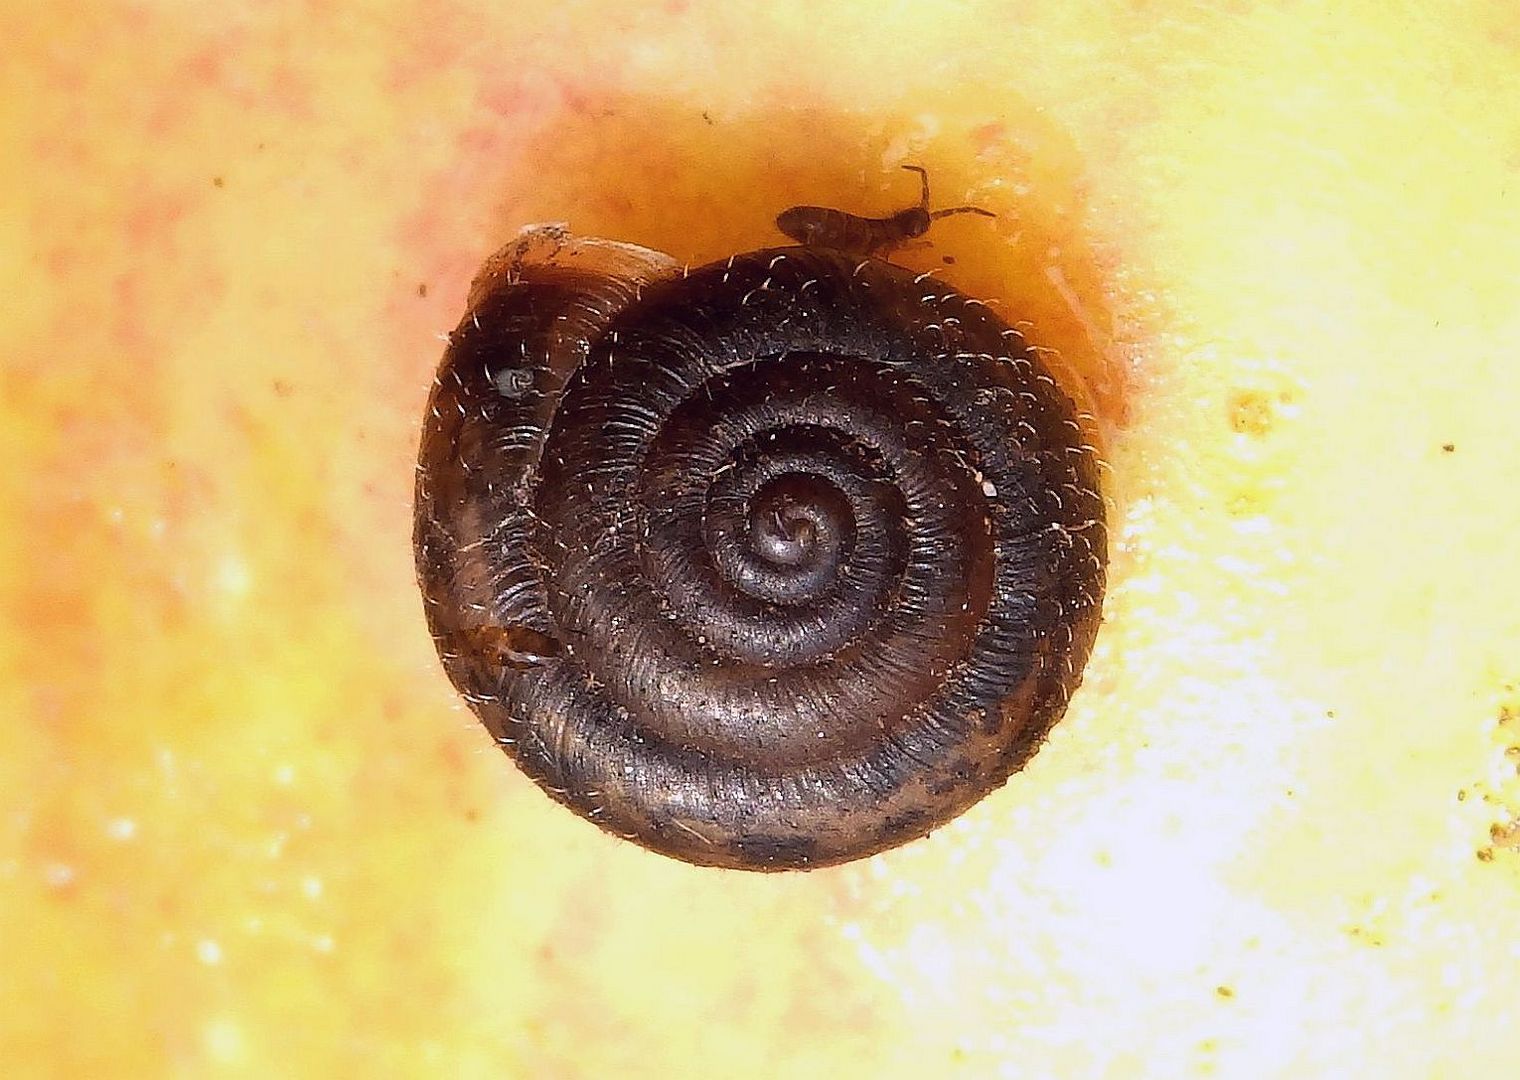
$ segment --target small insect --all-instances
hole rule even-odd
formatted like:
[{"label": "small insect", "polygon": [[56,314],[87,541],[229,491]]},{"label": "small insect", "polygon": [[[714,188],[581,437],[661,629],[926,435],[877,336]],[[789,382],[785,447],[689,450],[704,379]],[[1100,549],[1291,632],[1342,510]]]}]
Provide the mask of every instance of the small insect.
[{"label": "small insect", "polygon": [[902,169],[919,173],[921,180],[920,203],[883,218],[863,217],[833,208],[805,205],[788,208],[776,217],[776,226],[782,233],[802,245],[827,247],[853,254],[873,255],[925,234],[934,220],[956,214],[973,213],[988,217],[997,217],[993,212],[979,207],[963,206],[933,211],[929,210],[930,193],[926,169],[905,164]]}]

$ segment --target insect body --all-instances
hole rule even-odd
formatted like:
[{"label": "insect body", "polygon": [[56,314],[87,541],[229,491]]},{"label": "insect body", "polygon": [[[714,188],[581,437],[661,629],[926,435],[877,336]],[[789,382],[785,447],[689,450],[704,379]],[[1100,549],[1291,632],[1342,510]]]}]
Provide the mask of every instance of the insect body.
[{"label": "insect body", "polygon": [[791,207],[777,216],[776,225],[782,233],[802,245],[827,247],[853,254],[874,255],[925,234],[933,221],[946,216],[964,213],[995,217],[993,212],[977,207],[965,206],[929,211],[929,187],[926,170],[919,166],[905,165],[904,170],[917,172],[921,179],[921,203],[883,218],[863,217],[833,208],[805,205]]}]

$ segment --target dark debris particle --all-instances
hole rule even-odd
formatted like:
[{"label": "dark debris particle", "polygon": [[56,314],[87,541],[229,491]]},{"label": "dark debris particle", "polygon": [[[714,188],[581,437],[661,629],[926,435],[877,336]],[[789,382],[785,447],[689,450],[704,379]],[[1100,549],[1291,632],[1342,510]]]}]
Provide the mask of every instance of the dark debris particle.
[{"label": "dark debris particle", "polygon": [[1453,453],[1455,450],[1455,443],[1448,442],[1443,444],[1441,448],[1444,453]]},{"label": "dark debris particle", "polygon": [[225,184],[224,178],[221,176],[215,176],[212,180],[213,186],[219,189],[224,188]]},{"label": "dark debris particle", "polygon": [[417,285],[417,296],[420,298],[426,298],[428,294],[428,285],[424,282]]}]

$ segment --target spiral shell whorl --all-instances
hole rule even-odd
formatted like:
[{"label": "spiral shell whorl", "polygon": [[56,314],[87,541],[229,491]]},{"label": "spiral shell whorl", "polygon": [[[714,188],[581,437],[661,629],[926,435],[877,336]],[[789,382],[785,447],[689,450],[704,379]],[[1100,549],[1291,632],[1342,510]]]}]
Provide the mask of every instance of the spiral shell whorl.
[{"label": "spiral shell whorl", "polygon": [[928,832],[997,787],[1026,760],[1063,710],[1092,645],[1104,587],[1105,533],[1095,458],[1069,401],[1016,333],[984,307],[931,278],[819,248],[758,250],[681,275],[658,263],[610,274],[563,256],[520,268],[478,298],[446,354],[425,430],[418,484],[417,563],[433,631],[451,678],[508,752],[552,795],[608,829],[690,862],[763,869],[825,865],[872,853]]}]

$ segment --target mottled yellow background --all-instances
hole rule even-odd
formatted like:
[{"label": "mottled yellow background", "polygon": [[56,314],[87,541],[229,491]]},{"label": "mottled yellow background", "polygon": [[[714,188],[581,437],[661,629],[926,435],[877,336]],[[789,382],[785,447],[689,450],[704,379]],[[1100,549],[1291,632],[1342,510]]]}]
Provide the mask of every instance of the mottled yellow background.
[{"label": "mottled yellow background", "polygon": [[[944,2],[206,3],[93,0],[0,9],[0,1071],[8,1076],[1455,1077],[1520,1076],[1520,573],[1520,11],[1511,3]],[[557,221],[700,260],[774,241],[769,215],[795,201],[886,213],[913,196],[900,163],[928,164],[940,203],[978,202],[1000,217],[947,220],[909,260],[996,301],[1090,382],[1109,438],[1115,541],[1107,618],[1084,688],[1042,753],[1008,787],[932,838],[862,863],[806,875],[759,876],[689,868],[608,838],[548,801],[495,750],[438,671],[411,576],[410,495],[418,421],[433,370],[478,262],[527,221]]]}]

